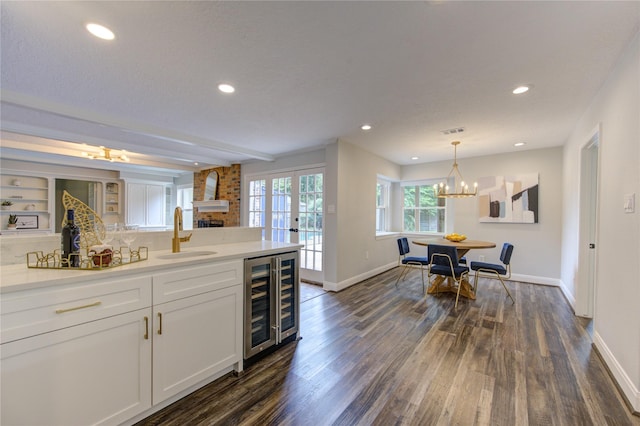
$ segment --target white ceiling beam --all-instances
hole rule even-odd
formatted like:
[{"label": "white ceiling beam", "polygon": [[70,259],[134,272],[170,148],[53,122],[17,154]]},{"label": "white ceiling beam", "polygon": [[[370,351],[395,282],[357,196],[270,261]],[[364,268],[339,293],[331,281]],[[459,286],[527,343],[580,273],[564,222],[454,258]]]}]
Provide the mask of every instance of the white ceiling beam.
[{"label": "white ceiling beam", "polygon": [[132,133],[166,140],[186,145],[198,145],[225,152],[242,155],[252,158],[267,161],[272,161],[276,159],[271,155],[253,150],[235,146],[209,139],[170,130],[151,125],[136,122],[71,106],[4,89],[0,92],[2,102],[20,107],[95,124],[108,126]]},{"label": "white ceiling beam", "polygon": [[[129,144],[123,143],[118,144],[113,141],[91,136],[79,135],[67,132],[7,121],[3,121],[1,124],[2,131],[49,140],[80,144],[85,143],[98,146],[105,146],[110,148],[121,149],[151,157],[158,157],[162,160],[166,160],[175,165],[183,166],[188,170],[192,169],[195,161],[191,158],[178,158],[176,151],[167,152],[166,150],[150,147],[145,145],[143,150],[135,149],[131,149]],[[202,166],[213,167],[219,166],[228,167],[232,164],[228,161],[215,157],[203,156],[198,154],[198,161]],[[11,136],[3,135],[4,139],[11,139]],[[40,143],[34,140],[34,146]]]}]

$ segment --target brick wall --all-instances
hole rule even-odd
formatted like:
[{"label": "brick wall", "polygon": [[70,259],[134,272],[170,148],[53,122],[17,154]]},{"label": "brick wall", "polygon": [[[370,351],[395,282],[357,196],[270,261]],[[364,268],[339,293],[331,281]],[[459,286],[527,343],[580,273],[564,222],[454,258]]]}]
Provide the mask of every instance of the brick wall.
[{"label": "brick wall", "polygon": [[210,219],[223,220],[225,227],[234,226],[240,226],[240,207],[241,185],[241,164],[234,164],[229,167],[221,167],[209,169],[194,173],[194,201],[203,200],[206,178],[211,171],[216,171],[218,174],[217,195],[216,199],[229,201],[229,212],[200,212],[195,207],[193,228],[197,227],[198,220],[208,220]]}]

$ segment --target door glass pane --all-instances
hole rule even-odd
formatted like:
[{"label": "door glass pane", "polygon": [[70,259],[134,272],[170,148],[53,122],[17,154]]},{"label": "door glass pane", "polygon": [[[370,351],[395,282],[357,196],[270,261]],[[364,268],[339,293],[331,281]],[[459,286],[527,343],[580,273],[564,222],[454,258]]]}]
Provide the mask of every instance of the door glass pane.
[{"label": "door glass pane", "polygon": [[272,179],[272,240],[282,242],[290,242],[289,230],[292,226],[290,213],[291,209],[291,177],[282,177]]},{"label": "door glass pane", "polygon": [[248,227],[262,227],[262,237],[264,240],[265,234],[265,222],[266,190],[266,180],[260,178],[260,180],[249,181],[249,197],[248,201],[249,209],[249,220]]},{"label": "door glass pane", "polygon": [[319,173],[302,176],[300,176],[299,201],[299,209],[300,213],[299,222],[299,229],[307,231],[299,235],[299,242],[305,246],[301,249],[301,267],[307,269],[322,271],[323,256],[322,249],[322,221],[323,199],[322,189],[323,173]]}]

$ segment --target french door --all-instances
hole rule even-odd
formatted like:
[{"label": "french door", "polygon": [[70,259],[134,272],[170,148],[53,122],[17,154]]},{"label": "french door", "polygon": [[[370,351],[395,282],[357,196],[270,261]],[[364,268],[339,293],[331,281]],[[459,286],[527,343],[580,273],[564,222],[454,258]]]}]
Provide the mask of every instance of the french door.
[{"label": "french door", "polygon": [[320,169],[309,169],[248,178],[248,209],[247,214],[249,226],[263,227],[263,239],[282,242],[300,243],[304,245],[300,253],[300,275],[303,280],[323,283],[323,216],[324,170]]}]

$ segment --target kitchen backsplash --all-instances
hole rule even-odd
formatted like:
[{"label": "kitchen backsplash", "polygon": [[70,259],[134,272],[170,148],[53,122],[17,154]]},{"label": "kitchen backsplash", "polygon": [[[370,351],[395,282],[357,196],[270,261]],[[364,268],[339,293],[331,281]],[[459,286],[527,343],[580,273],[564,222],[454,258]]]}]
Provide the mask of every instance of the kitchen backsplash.
[{"label": "kitchen backsplash", "polygon": [[[24,263],[26,266],[26,252],[41,251],[48,253],[60,248],[60,234],[52,234],[40,235],[35,234],[18,236],[8,235],[0,235],[0,265],[7,265]],[[191,240],[186,243],[182,243],[182,250],[188,250],[192,247],[198,247],[207,245],[233,243],[237,242],[258,241],[262,239],[262,228],[248,227],[223,227],[221,228],[203,228],[186,231],[180,231],[180,235],[184,236],[193,233]],[[150,251],[159,250],[170,250],[173,230],[166,231],[141,231],[132,245],[133,247],[144,246],[148,247]]]}]

